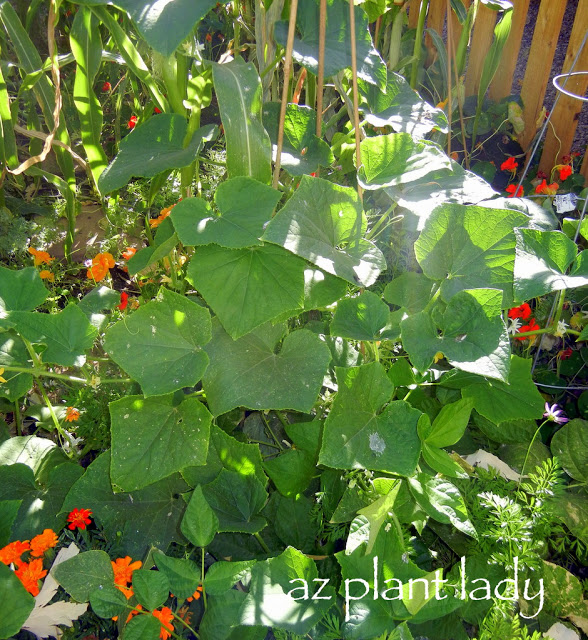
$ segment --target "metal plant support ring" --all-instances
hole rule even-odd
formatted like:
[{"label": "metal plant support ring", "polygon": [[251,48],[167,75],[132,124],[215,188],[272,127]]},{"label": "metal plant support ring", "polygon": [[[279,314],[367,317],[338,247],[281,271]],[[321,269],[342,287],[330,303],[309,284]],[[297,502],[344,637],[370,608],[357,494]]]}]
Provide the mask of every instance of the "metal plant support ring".
[{"label": "metal plant support ring", "polygon": [[588,75],[588,71],[578,71],[569,73],[557,75],[552,80],[554,87],[560,92],[569,97],[583,101],[588,102],[588,96],[581,96],[568,91],[563,87],[559,86],[558,81],[561,78],[569,78],[575,76],[583,76]]}]

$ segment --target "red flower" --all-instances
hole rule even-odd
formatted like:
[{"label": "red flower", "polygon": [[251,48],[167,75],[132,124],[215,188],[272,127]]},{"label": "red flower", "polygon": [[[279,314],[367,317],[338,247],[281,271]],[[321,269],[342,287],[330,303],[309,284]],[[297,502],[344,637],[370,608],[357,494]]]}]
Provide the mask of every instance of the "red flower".
[{"label": "red flower", "polygon": [[127,125],[129,129],[133,129],[136,126],[137,122],[138,119],[136,115],[132,115],[129,120],[127,124]]},{"label": "red flower", "polygon": [[117,305],[117,308],[121,311],[125,310],[128,304],[128,294],[124,291],[122,291],[120,297],[120,304]]},{"label": "red flower", "polygon": [[569,358],[573,355],[573,350],[570,348],[566,348],[566,349],[561,351],[558,353],[558,357],[560,360],[564,360]]},{"label": "red flower", "polygon": [[107,92],[111,91],[111,85],[107,80],[102,86],[102,92]]},{"label": "red flower", "polygon": [[559,183],[553,183],[548,186],[544,178],[541,183],[535,187],[535,191],[537,194],[554,195],[559,188]]},{"label": "red flower", "polygon": [[77,528],[85,530],[87,525],[91,523],[90,515],[92,515],[92,511],[88,509],[79,509],[75,508],[74,510],[70,512],[67,518],[68,527],[71,531]]},{"label": "red flower", "polygon": [[[533,317],[529,322],[529,324],[523,326],[519,329],[519,333],[523,333],[533,331],[539,330],[540,326],[536,322]],[[520,337],[515,335],[515,339],[520,340],[526,340],[531,336],[524,336]]]},{"label": "red flower", "polygon": [[561,181],[562,181],[566,180],[573,172],[573,168],[569,165],[563,165],[559,170],[559,176]]},{"label": "red flower", "polygon": [[501,170],[506,171],[515,172],[518,165],[514,157],[509,157],[508,159],[501,164]]},{"label": "red flower", "polygon": [[212,35],[209,33],[207,33],[205,37],[206,42],[212,42]]},{"label": "red flower", "polygon": [[518,307],[510,309],[508,313],[508,318],[515,319],[519,318],[523,320],[527,320],[531,315],[532,311],[528,303],[524,303]]},{"label": "red flower", "polygon": [[160,109],[158,107],[154,107],[154,112],[155,114],[159,114],[162,113]]},{"label": "red flower", "polygon": [[511,184],[506,187],[505,191],[511,195],[507,196],[510,198],[515,197],[520,197],[524,196],[524,191],[522,186],[517,186],[513,184]]}]

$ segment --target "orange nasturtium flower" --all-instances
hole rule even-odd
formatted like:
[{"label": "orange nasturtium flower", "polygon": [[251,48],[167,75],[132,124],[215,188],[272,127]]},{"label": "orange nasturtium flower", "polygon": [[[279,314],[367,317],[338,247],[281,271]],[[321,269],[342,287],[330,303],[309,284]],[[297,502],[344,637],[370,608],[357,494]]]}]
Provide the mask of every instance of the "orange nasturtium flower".
[{"label": "orange nasturtium flower", "polygon": [[42,534],[40,534],[32,538],[30,544],[31,552],[31,556],[36,557],[40,557],[49,549],[55,547],[58,541],[58,538],[55,532],[51,529],[45,529]]},{"label": "orange nasturtium flower", "polygon": [[92,260],[92,264],[87,273],[87,277],[93,279],[97,282],[102,280],[108,273],[109,269],[115,267],[115,261],[113,257],[109,252],[97,254]]},{"label": "orange nasturtium flower", "polygon": [[139,561],[132,562],[132,558],[129,556],[122,558],[118,558],[114,561],[111,561],[114,573],[114,580],[115,584],[124,586],[125,587],[132,582],[132,573],[136,570],[141,568],[143,562]]},{"label": "orange nasturtium flower", "polygon": [[80,416],[80,411],[73,407],[67,407],[66,412],[65,420],[69,422],[73,422],[78,420]]},{"label": "orange nasturtium flower", "polygon": [[40,590],[37,582],[47,574],[47,570],[43,570],[43,562],[41,558],[30,561],[30,563],[23,563],[16,569],[15,574],[18,577],[25,588],[31,595],[36,596],[38,595]]},{"label": "orange nasturtium flower", "polygon": [[506,187],[505,191],[509,194],[508,198],[519,197],[525,196],[524,195],[524,191],[522,186],[517,186],[513,184],[511,184]]},{"label": "orange nasturtium flower", "polygon": [[48,264],[54,260],[54,258],[50,256],[49,252],[38,250],[32,247],[28,247],[28,252],[34,256],[34,265],[37,266],[44,263]]},{"label": "orange nasturtium flower", "polygon": [[137,249],[133,247],[128,247],[122,252],[122,256],[125,260],[129,260],[137,251]]},{"label": "orange nasturtium flower", "polygon": [[501,170],[506,171],[515,172],[518,165],[514,157],[509,157],[508,159],[501,164]]},{"label": "orange nasturtium flower", "polygon": [[39,272],[41,279],[47,280],[51,282],[55,282],[55,276],[51,271],[44,269]]},{"label": "orange nasturtium flower", "polygon": [[164,606],[161,610],[153,610],[152,613],[160,622],[162,626],[160,632],[160,640],[166,640],[170,637],[172,632],[174,631],[174,627],[171,623],[174,618],[173,613],[170,608]]},{"label": "orange nasturtium flower", "polygon": [[552,195],[556,193],[559,188],[559,183],[553,183],[548,186],[544,178],[541,183],[535,187],[535,191],[537,194]]},{"label": "orange nasturtium flower", "polygon": [[149,221],[150,226],[152,229],[158,227],[161,222],[170,215],[171,211],[175,205],[175,204],[161,210],[160,215],[156,218]]},{"label": "orange nasturtium flower", "polygon": [[554,168],[558,170],[559,170],[559,176],[561,181],[565,181],[571,174],[572,176],[573,171],[572,167],[568,164],[563,164],[565,165],[558,165]]},{"label": "orange nasturtium flower", "polygon": [[91,523],[90,515],[92,515],[92,511],[88,509],[82,509],[74,508],[68,515],[67,520],[69,529],[73,530],[77,528],[85,530],[87,525]]},{"label": "orange nasturtium flower", "polygon": [[6,565],[14,564],[18,566],[18,565],[22,564],[21,558],[22,554],[31,549],[29,541],[27,540],[22,542],[18,541],[11,542],[0,550],[0,562]]}]

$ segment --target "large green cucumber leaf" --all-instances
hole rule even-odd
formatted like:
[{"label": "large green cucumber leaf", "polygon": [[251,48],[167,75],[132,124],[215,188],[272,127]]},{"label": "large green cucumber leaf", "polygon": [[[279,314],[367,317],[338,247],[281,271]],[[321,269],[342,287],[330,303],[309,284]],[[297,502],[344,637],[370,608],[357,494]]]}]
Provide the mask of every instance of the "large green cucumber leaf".
[{"label": "large green cucumber leaf", "polygon": [[222,469],[214,481],[202,487],[202,494],[218,518],[219,524],[218,532],[237,532],[255,534],[265,527],[267,523],[265,518],[259,514],[267,500],[268,496],[263,484],[253,475],[244,476],[234,471]]},{"label": "large green cucumber leaf", "polygon": [[243,336],[262,324],[286,313],[291,314],[304,309],[304,282],[305,262],[282,248],[271,245],[256,246],[239,249],[228,249],[214,244],[198,248],[187,269],[187,279],[199,292],[216,314],[225,329],[234,340]]},{"label": "large green cucumber leaf", "polygon": [[248,176],[266,184],[271,181],[271,144],[270,139],[262,123],[262,85],[255,66],[251,63],[246,63],[238,57],[232,61],[224,64],[212,63],[214,85],[225,135],[227,158],[227,172],[230,179],[239,176]]},{"label": "large green cucumber leaf", "polygon": [[385,258],[377,247],[362,237],[368,225],[356,190],[336,185],[323,179],[303,176],[299,186],[295,193],[268,225],[263,236],[263,240],[279,245],[314,264],[325,271],[357,285],[369,286],[374,283],[380,272],[386,268]]},{"label": "large green cucumber leaf", "polygon": [[214,212],[206,200],[197,197],[184,199],[173,208],[170,215],[180,240],[185,246],[198,246],[213,243],[228,248],[243,248],[263,244],[260,240],[265,223],[271,219],[274,209],[281,197],[281,193],[251,178],[241,176],[222,182],[215,192],[214,200],[219,213]]},{"label": "large green cucumber leaf", "polygon": [[459,291],[466,289],[498,288],[503,291],[503,309],[513,305],[513,273],[515,249],[515,237],[513,229],[528,222],[524,214],[509,211],[488,209],[483,207],[448,204],[437,208],[426,222],[424,228],[415,244],[415,253],[418,261],[427,277],[441,282],[441,295],[447,301]]},{"label": "large green cucumber leaf", "polygon": [[496,380],[486,380],[479,376],[470,379],[467,386],[462,389],[462,397],[472,399],[476,410],[485,417],[496,424],[509,420],[522,418],[533,419],[540,418],[544,411],[544,400],[534,384],[531,374],[531,361],[512,354],[508,383]]},{"label": "large green cucumber leaf", "polygon": [[[30,356],[22,339],[18,334],[11,330],[0,333],[0,368],[9,366],[29,368],[30,364],[29,360]],[[15,400],[25,395],[31,388],[33,384],[33,378],[31,374],[12,371],[3,371],[2,376],[6,382],[0,383],[0,397],[6,398],[10,400]]]},{"label": "large green cucumber leaf", "polygon": [[516,254],[514,272],[514,288],[516,300],[520,302],[554,291],[588,285],[588,263],[579,257],[577,264],[573,266],[571,276],[565,273],[576,258],[577,248],[575,243],[560,231],[542,231],[531,229],[516,229]]},{"label": "large green cucumber leaf", "polygon": [[388,307],[378,295],[369,291],[365,291],[355,298],[347,298],[339,301],[330,328],[330,335],[339,336],[349,339],[374,341],[380,339],[381,332],[389,321],[390,312]]},{"label": "large green cucumber leaf", "polygon": [[361,153],[362,163],[358,171],[358,182],[366,189],[373,190],[413,182],[421,179],[433,172],[450,168],[451,161],[439,146],[429,141],[416,141],[407,133],[394,133],[386,135],[365,138],[361,143]]},{"label": "large green cucumber leaf", "polygon": [[115,491],[131,491],[143,488],[191,465],[206,464],[210,427],[212,416],[197,398],[186,398],[181,402],[176,402],[173,395],[145,398],[138,396],[126,396],[110,404],[112,443],[111,476]]},{"label": "large green cucumber leaf", "polygon": [[136,252],[127,262],[128,272],[131,275],[138,273],[166,257],[178,243],[178,237],[174,230],[174,227],[169,218],[165,218],[158,227],[155,234],[154,240],[152,245],[145,247]]},{"label": "large green cucumber leaf", "polygon": [[[284,124],[284,136],[281,157],[281,167],[294,176],[310,174],[316,171],[319,166],[329,166],[333,160],[333,155],[329,146],[326,142],[315,135],[316,127],[316,113],[311,107],[289,103],[287,106]],[[264,125],[271,138],[274,161],[276,157],[279,123],[280,103],[270,102],[263,105],[263,115]]]},{"label": "large green cucumber leaf", "polygon": [[217,130],[215,125],[206,125],[195,132],[188,145],[184,148],[184,141],[187,131],[187,120],[179,114],[168,114],[162,113],[137,126],[121,141],[118,154],[100,176],[98,185],[102,193],[109,193],[126,185],[132,177],[153,177],[166,170],[180,168],[190,165],[195,159],[204,143],[212,140]]},{"label": "large green cucumber leaf", "polygon": [[502,291],[498,289],[474,289],[460,291],[451,298],[444,313],[437,319],[437,327],[427,312],[420,312],[404,319],[401,324],[403,346],[409,354],[413,364],[423,373],[429,368],[438,352],[443,353],[449,362],[456,368],[503,381],[507,379],[510,365],[510,342],[506,328],[500,316],[502,297]]},{"label": "large green cucumber leaf", "polygon": [[[351,68],[351,49],[349,44],[351,36],[349,7],[344,0],[327,0],[324,74],[327,78],[346,68]],[[295,61],[316,75],[318,74],[319,34],[319,4],[317,0],[301,0],[298,5],[297,18],[297,30],[300,35],[295,37],[293,55]],[[357,73],[358,77],[383,89],[386,83],[386,65],[374,47],[368,27],[367,17],[361,7],[355,6],[355,29],[357,49]],[[277,42],[285,47],[287,38],[288,23],[284,21],[275,23],[275,37]]]},{"label": "large green cucumber leaf", "polygon": [[580,419],[573,419],[562,427],[553,437],[551,443],[551,451],[558,459],[566,473],[579,482],[584,482],[588,481],[588,422]]},{"label": "large green cucumber leaf", "polygon": [[[171,56],[177,48],[193,31],[195,24],[203,18],[216,4],[213,0],[151,0],[147,2],[143,0],[116,0],[115,5],[128,12],[135,23],[141,35],[150,47],[167,57]],[[113,4],[108,0],[76,0],[76,3],[91,6]]]},{"label": "large green cucumber leaf", "polygon": [[361,80],[358,83],[360,92],[366,99],[368,103],[363,103],[360,107],[366,121],[375,127],[391,126],[396,132],[406,132],[416,139],[421,139],[435,127],[446,134],[448,130],[447,117],[442,109],[436,108],[425,102],[401,75],[388,71],[385,93],[378,87]]},{"label": "large green cucumber leaf", "polygon": [[382,365],[375,362],[363,366],[336,369],[337,381],[339,389],[324,427],[323,441],[318,463],[335,468],[350,469],[364,468],[409,476],[415,471],[421,449],[420,441],[417,432],[417,424],[422,413],[403,401],[393,401],[383,408],[391,398],[393,387]]},{"label": "large green cucumber leaf", "polygon": [[94,460],[83,475],[71,488],[63,504],[62,513],[67,513],[76,508],[89,508],[93,512],[93,516],[103,528],[108,539],[117,540],[121,555],[127,554],[135,558],[141,557],[152,546],[166,550],[171,542],[186,543],[179,533],[179,526],[187,504],[180,495],[189,488],[177,473],[143,489],[129,493],[114,493],[110,478],[110,451],[107,451]]},{"label": "large green cucumber leaf", "polygon": [[29,267],[19,270],[13,270],[0,266],[0,313],[12,311],[31,311],[43,303],[46,299],[49,293],[39,275],[38,269],[34,267]]},{"label": "large green cucumber leaf", "polygon": [[[202,382],[211,411],[215,417],[239,406],[254,409],[290,409],[308,413],[316,401],[331,357],[329,348],[317,335],[303,329],[285,336],[286,328],[284,324],[273,326],[265,324],[242,338],[234,340],[227,334],[216,320],[213,324],[213,338],[205,348],[211,360]],[[277,346],[283,338],[281,348],[277,352]]]},{"label": "large green cucumber leaf", "polygon": [[405,272],[388,283],[385,288],[383,296],[385,300],[391,304],[404,308],[410,313],[417,313],[423,310],[431,300],[434,294],[435,283],[422,274],[414,272]]},{"label": "large green cucumber leaf", "polygon": [[76,304],[70,303],[61,312],[50,314],[18,311],[10,312],[7,319],[23,337],[32,342],[47,345],[42,356],[43,362],[67,366],[83,366],[86,361],[85,352],[91,348],[97,335],[97,329],[91,324],[86,315]]},{"label": "large green cucumber leaf", "polygon": [[[208,605],[199,627],[199,634],[208,640],[264,640],[267,634],[267,628],[263,626],[246,626],[239,624],[240,610],[248,596],[245,592],[234,589],[229,589],[222,593],[212,595],[208,597]],[[230,562],[226,564],[237,565],[242,565],[247,563]],[[207,595],[209,592],[208,586],[206,587]],[[217,562],[214,566],[221,564]]]},{"label": "large green cucumber leaf", "polygon": [[208,363],[208,357],[201,347],[211,339],[211,322],[208,310],[167,289],[162,289],[156,299],[141,307],[131,315],[110,328],[105,334],[105,348],[114,361],[138,381],[146,396],[165,394],[186,387],[192,387],[200,380]]},{"label": "large green cucumber leaf", "polygon": [[[283,553],[276,557],[257,563],[252,567],[249,591],[240,611],[240,623],[246,625],[257,625],[278,627],[299,635],[305,635],[324,615],[331,606],[335,595],[332,586],[327,585],[321,594],[325,599],[313,600],[307,591],[307,599],[294,600],[300,597],[305,584],[312,594],[316,584],[314,580],[318,578],[318,572],[312,559],[292,547],[288,547]],[[294,590],[294,596],[287,595]]]}]

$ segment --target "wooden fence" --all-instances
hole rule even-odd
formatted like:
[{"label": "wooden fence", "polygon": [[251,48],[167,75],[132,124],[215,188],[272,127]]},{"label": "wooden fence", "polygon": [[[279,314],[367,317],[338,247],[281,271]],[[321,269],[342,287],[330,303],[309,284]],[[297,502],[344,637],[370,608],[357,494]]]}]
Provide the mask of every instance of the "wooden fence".
[{"label": "wooden fence", "polygon": [[[547,85],[551,80],[551,68],[568,0],[541,0],[534,28],[532,43],[526,64],[524,77],[520,91],[523,104],[524,132],[517,138],[524,150],[528,151],[538,129],[537,124],[543,108]],[[575,136],[579,115],[583,105],[582,101],[562,95],[551,117],[538,169],[548,173],[554,165],[561,163],[562,156],[569,153]],[[530,0],[512,0],[514,5],[511,31],[498,70],[490,87],[488,96],[493,100],[498,101],[512,93],[518,93],[518,87],[512,92],[513,79],[519,56]],[[471,39],[465,78],[466,96],[477,94],[480,79],[485,59],[493,39],[493,33],[498,13],[480,4]],[[579,0],[561,74],[568,72],[588,29],[588,0]],[[449,0],[430,0],[426,26],[434,29],[441,35],[444,31]],[[588,88],[588,74],[568,79],[566,90],[583,96]],[[420,5],[420,0],[409,0],[409,26],[416,27]],[[588,42],[583,48],[576,64],[575,71],[588,71]],[[461,26],[451,11],[451,23],[452,41],[457,44],[461,31]],[[588,153],[581,168],[581,173],[588,179]],[[466,6],[471,5],[471,0],[463,0]],[[546,103],[545,107],[548,111],[552,105]]]}]

